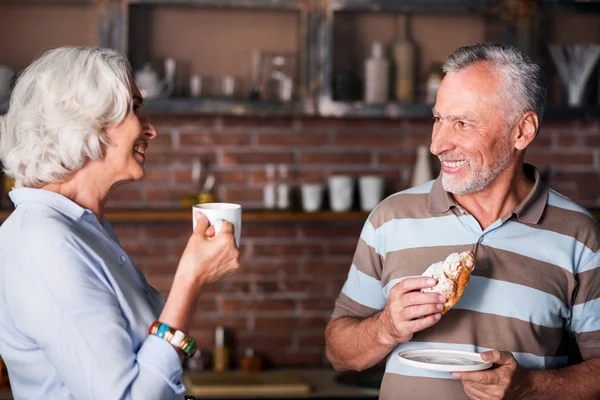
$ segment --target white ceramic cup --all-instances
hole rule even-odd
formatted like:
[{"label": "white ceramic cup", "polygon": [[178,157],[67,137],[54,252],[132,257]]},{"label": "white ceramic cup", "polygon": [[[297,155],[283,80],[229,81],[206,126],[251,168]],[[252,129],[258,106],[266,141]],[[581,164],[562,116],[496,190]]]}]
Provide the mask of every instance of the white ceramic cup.
[{"label": "white ceramic cup", "polygon": [[230,222],[234,227],[234,234],[237,245],[239,248],[241,236],[242,208],[239,204],[227,203],[205,203],[194,205],[192,210],[193,228],[195,231],[197,223],[194,214],[198,211],[206,215],[211,225],[215,226],[215,233],[218,234],[222,227],[224,221]]},{"label": "white ceramic cup", "polygon": [[371,211],[381,202],[384,191],[384,179],[379,176],[361,176],[359,179],[359,193],[361,208],[362,211],[367,212]]},{"label": "white ceramic cup", "polygon": [[353,196],[354,181],[351,176],[343,175],[334,175],[329,177],[329,196],[331,209],[335,212],[345,212],[350,210],[352,206]]},{"label": "white ceramic cup", "polygon": [[302,207],[305,212],[315,212],[321,209],[323,197],[323,185],[319,183],[305,183],[301,185]]}]

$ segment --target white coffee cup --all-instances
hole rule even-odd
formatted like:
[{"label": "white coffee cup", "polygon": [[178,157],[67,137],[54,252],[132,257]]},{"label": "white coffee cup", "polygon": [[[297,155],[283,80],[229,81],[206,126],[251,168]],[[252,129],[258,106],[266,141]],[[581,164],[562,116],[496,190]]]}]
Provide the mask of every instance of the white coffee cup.
[{"label": "white coffee cup", "polygon": [[301,185],[302,207],[305,212],[315,212],[321,209],[323,196],[323,185],[319,183],[305,183]]},{"label": "white coffee cup", "polygon": [[359,191],[361,210],[365,212],[370,212],[381,202],[384,191],[384,179],[379,176],[361,176],[359,179]]},{"label": "white coffee cup", "polygon": [[350,210],[352,206],[353,196],[354,181],[351,176],[343,175],[336,175],[329,177],[329,191],[330,205],[333,212],[345,212]]},{"label": "white coffee cup", "polygon": [[192,210],[193,228],[195,231],[197,223],[195,216],[195,212],[201,212],[208,218],[210,225],[214,226],[216,235],[220,232],[224,221],[230,222],[234,227],[234,234],[237,245],[239,248],[241,236],[242,208],[239,204],[227,203],[205,203],[194,205]]}]

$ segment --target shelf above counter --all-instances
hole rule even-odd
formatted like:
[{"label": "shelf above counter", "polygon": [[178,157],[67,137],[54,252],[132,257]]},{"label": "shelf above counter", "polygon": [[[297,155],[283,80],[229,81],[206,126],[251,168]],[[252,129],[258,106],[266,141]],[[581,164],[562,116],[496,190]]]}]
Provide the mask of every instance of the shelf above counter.
[{"label": "shelf above counter", "polygon": [[[244,222],[300,222],[323,221],[354,221],[358,222],[367,220],[368,214],[358,211],[339,213],[325,211],[312,213],[308,213],[300,211],[281,211],[259,210],[244,210],[242,216]],[[191,210],[183,209],[115,209],[106,211],[106,217],[111,223],[134,222],[146,223],[163,222],[187,222],[191,220]],[[0,222],[5,220],[13,210],[8,210],[4,209],[0,211]]]},{"label": "shelf above counter", "polygon": [[[310,213],[299,211],[287,211],[253,210],[243,210],[243,221],[248,222],[317,222],[328,221],[335,222],[363,222],[368,218],[368,213],[358,211],[354,211],[338,213],[329,211],[325,211]],[[106,211],[106,217],[113,223],[125,223],[138,222],[143,223],[166,222],[188,222],[191,218],[191,214],[190,210],[184,209],[115,209]],[[10,215],[13,210],[4,209],[0,209],[0,222],[4,221]],[[600,209],[592,209],[590,211],[596,219],[600,221]]]},{"label": "shelf above counter", "polygon": [[231,8],[254,9],[287,10],[295,10],[307,6],[307,0],[128,0],[128,4],[135,5],[135,4],[146,5],[175,5],[179,6],[183,5],[188,6],[206,7],[213,8]]},{"label": "shelf above counter", "polygon": [[299,116],[304,115],[303,106],[298,103],[284,103],[253,101],[218,99],[209,99],[168,98],[170,99],[157,99],[144,101],[144,110],[150,114],[177,115],[212,115],[243,116]]}]

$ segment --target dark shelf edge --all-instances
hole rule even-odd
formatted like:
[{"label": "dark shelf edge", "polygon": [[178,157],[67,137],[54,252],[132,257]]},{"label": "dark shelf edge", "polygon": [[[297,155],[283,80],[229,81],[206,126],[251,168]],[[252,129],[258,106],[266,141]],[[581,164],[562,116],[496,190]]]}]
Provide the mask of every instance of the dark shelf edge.
[{"label": "dark shelf edge", "polygon": [[[329,211],[325,211],[310,213],[299,211],[278,211],[249,209],[243,211],[243,221],[248,222],[301,222],[334,221],[365,221],[369,214],[359,211],[354,211],[339,213]],[[125,223],[140,222],[144,223],[163,222],[191,222],[192,215],[191,210],[183,209],[112,209],[106,211],[106,217],[113,223]],[[12,213],[13,209],[0,209],[0,222],[5,220]]]},{"label": "dark shelf edge", "polygon": [[306,6],[306,0],[128,0],[128,5],[143,5],[166,6],[190,6],[214,8],[235,8],[256,9],[279,10],[299,10]]}]

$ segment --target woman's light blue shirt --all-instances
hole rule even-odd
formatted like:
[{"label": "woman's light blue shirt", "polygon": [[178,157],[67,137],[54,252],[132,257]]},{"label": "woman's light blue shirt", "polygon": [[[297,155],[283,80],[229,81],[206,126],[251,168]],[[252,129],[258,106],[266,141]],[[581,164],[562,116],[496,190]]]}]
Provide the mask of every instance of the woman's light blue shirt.
[{"label": "woman's light blue shirt", "polygon": [[0,227],[0,353],[7,365],[12,389],[16,399],[160,399],[183,398],[182,370],[177,352],[168,342],[146,333],[149,326],[158,317],[165,303],[159,293],[151,287],[121,247],[107,219],[101,225],[92,213],[59,194],[41,189],[19,188],[9,192],[16,209]]}]

